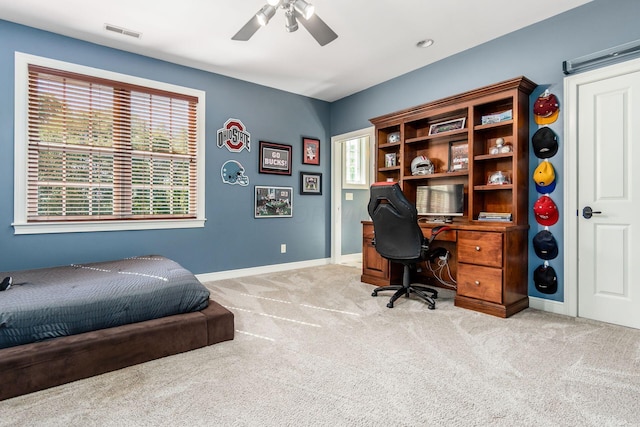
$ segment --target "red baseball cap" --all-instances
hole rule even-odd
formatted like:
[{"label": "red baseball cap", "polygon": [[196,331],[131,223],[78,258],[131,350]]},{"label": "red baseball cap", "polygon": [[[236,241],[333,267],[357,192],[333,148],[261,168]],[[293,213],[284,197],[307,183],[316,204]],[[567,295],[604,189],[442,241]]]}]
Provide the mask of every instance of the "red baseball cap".
[{"label": "red baseball cap", "polygon": [[541,125],[553,123],[557,120],[559,113],[559,104],[556,96],[553,94],[544,92],[541,96],[538,97],[533,106],[534,116],[536,123]]},{"label": "red baseball cap", "polygon": [[553,200],[547,195],[543,195],[535,202],[534,207],[534,212],[536,220],[540,225],[547,226],[551,226],[557,223],[559,218],[559,214],[557,206]]}]

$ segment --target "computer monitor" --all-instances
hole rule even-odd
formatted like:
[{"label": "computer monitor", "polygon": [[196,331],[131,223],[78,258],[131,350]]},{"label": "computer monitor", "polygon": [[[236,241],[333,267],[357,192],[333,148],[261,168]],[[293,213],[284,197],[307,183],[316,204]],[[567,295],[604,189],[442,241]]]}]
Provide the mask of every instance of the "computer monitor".
[{"label": "computer monitor", "polygon": [[451,222],[454,216],[464,216],[464,184],[439,184],[437,185],[418,186],[416,196],[416,208],[419,215],[427,216],[431,220],[435,222]]}]

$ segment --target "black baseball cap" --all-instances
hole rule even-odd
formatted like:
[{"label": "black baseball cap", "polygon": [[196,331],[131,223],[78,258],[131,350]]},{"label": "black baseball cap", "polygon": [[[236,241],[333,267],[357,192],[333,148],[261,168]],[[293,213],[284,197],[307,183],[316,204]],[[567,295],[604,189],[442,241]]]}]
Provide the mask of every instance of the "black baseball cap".
[{"label": "black baseball cap", "polygon": [[550,266],[544,264],[539,266],[534,270],[533,277],[534,283],[537,290],[542,293],[547,294],[553,294],[557,292],[557,276],[554,268]]},{"label": "black baseball cap", "polygon": [[532,138],[532,142],[534,154],[539,158],[549,158],[554,156],[558,150],[558,143],[557,136],[553,130],[545,126],[538,129],[534,134]]},{"label": "black baseball cap", "polygon": [[558,255],[558,247],[557,242],[555,238],[551,232],[547,230],[541,230],[534,236],[533,241],[533,245],[535,252],[538,257],[542,259],[547,260],[555,259]]}]

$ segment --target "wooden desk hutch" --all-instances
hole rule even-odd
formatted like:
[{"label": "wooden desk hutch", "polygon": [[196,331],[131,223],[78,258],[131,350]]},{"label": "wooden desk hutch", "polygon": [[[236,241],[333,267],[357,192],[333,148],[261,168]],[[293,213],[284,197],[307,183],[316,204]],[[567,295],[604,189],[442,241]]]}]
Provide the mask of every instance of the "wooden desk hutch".
[{"label": "wooden desk hutch", "polygon": [[[372,119],[376,132],[376,181],[398,181],[409,200],[415,203],[417,187],[438,184],[464,184],[465,201],[463,217],[454,217],[450,231],[441,234],[435,242],[451,251],[450,268],[457,282],[455,305],[501,317],[507,317],[528,307],[528,235],[529,131],[529,96],[537,85],[524,76]],[[363,282],[378,285],[401,282],[401,266],[383,259],[372,246],[373,226],[370,221],[363,221]],[[420,154],[429,158],[434,166],[433,174],[412,176],[411,161]],[[467,144],[468,162],[457,163],[451,156],[451,147]],[[511,213],[510,220],[495,221],[480,219],[484,213]],[[506,183],[489,183],[491,177],[498,170],[509,178]],[[437,223],[421,222],[426,237]],[[495,149],[499,137],[508,149]]]}]

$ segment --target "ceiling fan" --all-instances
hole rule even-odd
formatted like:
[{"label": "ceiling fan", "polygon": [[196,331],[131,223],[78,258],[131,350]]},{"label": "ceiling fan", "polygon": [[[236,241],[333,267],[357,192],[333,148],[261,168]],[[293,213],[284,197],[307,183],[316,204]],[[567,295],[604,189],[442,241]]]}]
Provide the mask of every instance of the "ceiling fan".
[{"label": "ceiling fan", "polygon": [[303,25],[320,45],[323,46],[338,38],[337,34],[322,20],[314,13],[314,6],[304,0],[267,0],[267,4],[262,7],[232,38],[232,40],[245,41],[249,40],[260,27],[266,25],[275,14],[278,7],[282,8],[285,12],[285,27],[288,32],[295,32],[298,28],[298,21]]}]

